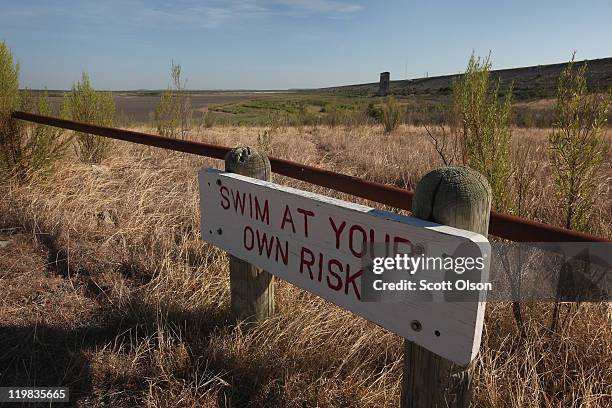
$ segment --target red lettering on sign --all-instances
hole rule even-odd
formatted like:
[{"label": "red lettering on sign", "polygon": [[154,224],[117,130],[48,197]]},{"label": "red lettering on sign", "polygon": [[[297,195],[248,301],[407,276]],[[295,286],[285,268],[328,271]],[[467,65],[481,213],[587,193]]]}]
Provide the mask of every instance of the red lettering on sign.
[{"label": "red lettering on sign", "polygon": [[355,283],[356,279],[360,278],[362,274],[362,269],[358,270],[355,274],[351,275],[350,272],[350,266],[351,265],[347,264],[346,272],[345,287],[345,294],[349,294],[349,285],[352,285],[353,289],[358,300],[360,300],[361,299],[357,284]]},{"label": "red lettering on sign", "polygon": [[[249,251],[253,249],[254,245],[254,233],[251,227],[247,226],[244,228],[243,235],[243,244],[245,249],[249,250]],[[249,242],[250,239],[250,244]]]},{"label": "red lettering on sign", "polygon": [[260,233],[257,229],[256,233],[258,245],[258,250],[260,257],[266,249],[266,255],[269,260],[273,247],[274,237],[268,240],[268,235],[264,232]]},{"label": "red lettering on sign", "polygon": [[386,250],[385,257],[389,257],[390,255],[390,238],[389,234],[386,234],[385,237],[385,244]]},{"label": "red lettering on sign", "polygon": [[[349,230],[349,248],[352,253],[355,257],[360,258],[364,256],[367,252],[367,235],[365,230],[361,226],[357,225],[352,225]],[[359,231],[359,234],[361,234],[361,250],[357,252],[355,245],[355,241],[354,237],[355,235],[355,231]]]},{"label": "red lettering on sign", "polygon": [[257,195],[255,198],[255,207],[256,211],[255,212],[256,216],[255,218],[261,221],[266,223],[266,225],[269,225],[269,206],[268,201],[269,200],[265,199],[263,207],[263,210],[260,206],[260,204]]},{"label": "red lettering on sign", "polygon": [[257,229],[253,230],[250,226],[246,226],[243,231],[243,245],[246,250],[251,251],[255,248],[255,242],[257,245],[257,251],[260,256],[264,256],[268,259],[271,259],[274,250],[274,258],[276,262],[281,262],[285,265],[288,265],[289,257],[289,244],[286,240],[281,243],[281,240],[276,236],[270,235]]},{"label": "red lettering on sign", "polygon": [[227,187],[223,186],[220,189],[220,193],[223,199],[222,198],[221,204],[222,208],[226,210],[230,208],[230,204],[229,197],[226,195],[229,194]]},{"label": "red lettering on sign", "polygon": [[290,210],[289,209],[288,205],[286,205],[281,226],[281,230],[285,228],[285,223],[287,222],[291,223],[291,225],[293,233],[297,232],[296,231],[295,227]]},{"label": "red lettering on sign", "polygon": [[253,219],[253,201],[251,193],[248,194],[249,200],[249,204],[250,218]]},{"label": "red lettering on sign", "polygon": [[[311,280],[315,278],[314,277],[312,271],[312,266],[314,265],[315,261],[314,255],[308,248],[304,247],[301,248],[300,259],[300,273],[303,274],[305,265],[308,269],[308,270]],[[306,259],[306,254],[309,258],[308,262]]]},{"label": "red lettering on sign", "polygon": [[[337,291],[342,288],[342,280],[339,274],[343,272],[342,264],[338,260],[334,259],[330,259],[328,262],[328,270],[329,274],[326,279],[328,286],[332,289]],[[330,280],[330,275],[336,279],[337,283],[333,286]],[[339,270],[337,273],[331,267],[335,265]]]},{"label": "red lettering on sign", "polygon": [[304,231],[305,237],[308,237],[308,217],[310,216],[314,216],[314,212],[300,208],[298,208],[297,211],[302,214],[303,214],[304,218]]},{"label": "red lettering on sign", "polygon": [[[222,185],[219,190],[222,198],[220,204],[223,209],[228,210],[233,205],[235,212],[264,223],[270,226],[270,212],[269,203],[267,199],[262,200],[256,195],[249,193],[242,193],[238,190],[229,189]],[[248,210],[247,214],[245,214],[245,210]],[[248,205],[247,202],[247,194],[248,196]]]},{"label": "red lettering on sign", "polygon": [[334,231],[336,239],[336,249],[340,249],[340,235],[345,227],[347,222],[343,221],[342,224],[338,227],[337,227],[334,221],[330,216],[329,220]]},{"label": "red lettering on sign", "polygon": [[278,237],[276,237],[276,254],[275,258],[276,262],[279,262],[279,254],[283,264],[286,266],[288,265],[288,257],[289,255],[288,242],[286,239],[284,242],[284,252],[280,242],[280,241]]},{"label": "red lettering on sign", "polygon": [[[329,288],[335,291],[341,291],[344,287],[344,292],[347,296],[351,290],[359,301],[361,297],[359,290],[358,281],[362,275],[362,271],[360,268],[356,273],[351,273],[350,264],[344,264],[337,259],[331,258],[324,261],[324,253],[318,253],[316,254],[306,247],[302,247],[300,253],[300,274],[304,274],[306,270],[311,280],[315,280],[315,276],[319,282],[322,282],[324,272],[326,276],[326,283]],[[319,270],[313,270],[316,266]]]},{"label": "red lettering on sign", "polygon": [[400,254],[399,250],[398,252],[399,246],[401,244],[409,246],[410,250],[411,251],[406,254],[409,255],[414,255],[414,249],[412,244],[410,240],[397,236],[395,236],[394,239],[394,249],[393,247],[394,254]]},{"label": "red lettering on sign", "polygon": [[240,192],[236,190],[235,193],[232,189],[234,208],[236,213],[238,213],[238,207],[240,207],[240,212],[243,216],[244,215],[244,211],[245,203],[246,198],[244,193],[241,194]]}]

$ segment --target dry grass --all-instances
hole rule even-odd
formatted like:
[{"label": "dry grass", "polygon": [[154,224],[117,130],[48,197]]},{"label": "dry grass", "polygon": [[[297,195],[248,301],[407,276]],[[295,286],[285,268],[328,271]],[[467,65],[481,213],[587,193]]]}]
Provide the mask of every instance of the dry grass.
[{"label": "dry grass", "polygon": [[[35,179],[25,184],[5,183],[0,204],[0,240],[9,243],[0,248],[0,385],[68,385],[81,406],[153,407],[196,406],[302,407],[307,406],[397,406],[401,376],[402,339],[284,282],[277,282],[275,317],[259,325],[235,324],[228,314],[229,294],[226,255],[200,240],[196,171],[203,166],[221,166],[221,162],[116,142],[113,157],[96,167],[67,159],[53,177]],[[527,338],[520,339],[507,304],[489,304],[482,352],[474,368],[474,405],[480,407],[608,407],[612,402],[612,329],[602,304],[583,305],[570,316],[574,321],[561,333],[548,333],[551,305],[534,305],[528,308]],[[404,126],[388,137],[381,128],[274,129],[270,154],[411,189],[425,172],[441,164],[422,130]],[[526,216],[555,223],[561,220],[545,164],[544,130],[517,130],[516,134],[536,147],[527,161],[535,170]],[[255,144],[261,128],[213,128],[193,137],[222,145]],[[609,189],[612,172],[608,159],[592,232],[610,237],[612,222],[612,199]],[[348,196],[278,177],[279,182],[351,200]]]}]

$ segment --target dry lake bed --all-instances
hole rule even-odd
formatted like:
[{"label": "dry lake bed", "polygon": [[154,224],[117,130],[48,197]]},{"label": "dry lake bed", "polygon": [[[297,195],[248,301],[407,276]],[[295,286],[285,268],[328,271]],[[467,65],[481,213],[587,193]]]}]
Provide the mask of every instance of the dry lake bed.
[{"label": "dry lake bed", "polygon": [[[147,91],[138,92],[140,91],[126,92],[123,91],[119,92],[113,92],[113,96],[116,106],[117,118],[134,123],[146,123],[151,121],[153,113],[159,103],[160,97],[159,92]],[[287,92],[277,91],[218,91],[214,92],[191,93],[191,102],[195,116],[199,116],[207,111],[209,105],[214,104],[221,104],[249,100],[266,98]],[[59,96],[51,96],[50,99],[55,114],[59,112],[59,107],[63,98]]]}]

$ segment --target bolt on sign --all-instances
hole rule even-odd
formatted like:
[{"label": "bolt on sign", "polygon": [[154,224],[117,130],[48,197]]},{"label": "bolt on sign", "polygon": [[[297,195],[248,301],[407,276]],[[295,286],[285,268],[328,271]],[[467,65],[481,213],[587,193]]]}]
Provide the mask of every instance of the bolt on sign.
[{"label": "bolt on sign", "polygon": [[[468,364],[477,354],[481,340],[489,265],[488,240],[479,234],[328,197],[215,169],[202,169],[199,174],[201,209],[201,231],[203,239],[229,253],[305,290],[323,298],[458,364]],[[457,261],[465,258],[465,247],[479,247],[480,265],[469,274],[469,282],[459,278],[467,276]],[[463,289],[469,286],[473,291],[466,297]],[[469,262],[461,262],[464,268]],[[456,278],[449,279],[449,273]]]}]

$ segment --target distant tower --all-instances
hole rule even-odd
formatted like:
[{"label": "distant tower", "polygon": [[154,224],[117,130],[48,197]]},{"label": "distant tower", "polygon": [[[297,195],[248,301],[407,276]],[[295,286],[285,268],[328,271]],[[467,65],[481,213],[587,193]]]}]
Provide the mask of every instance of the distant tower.
[{"label": "distant tower", "polygon": [[390,73],[388,72],[382,72],[381,74],[380,72],[379,92],[378,91],[379,96],[385,96],[389,93],[390,79]]}]

